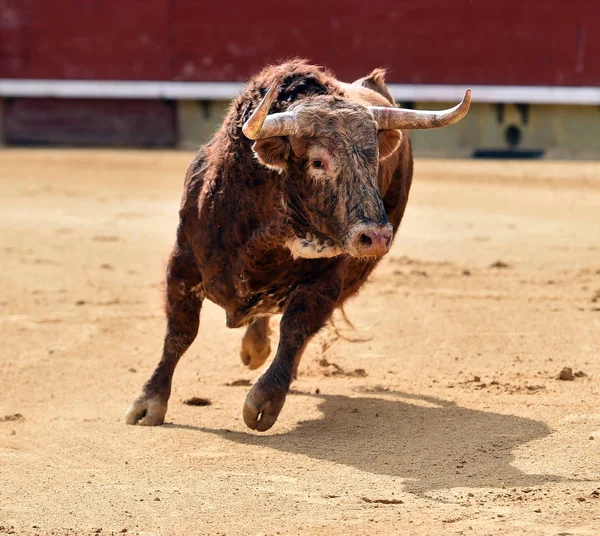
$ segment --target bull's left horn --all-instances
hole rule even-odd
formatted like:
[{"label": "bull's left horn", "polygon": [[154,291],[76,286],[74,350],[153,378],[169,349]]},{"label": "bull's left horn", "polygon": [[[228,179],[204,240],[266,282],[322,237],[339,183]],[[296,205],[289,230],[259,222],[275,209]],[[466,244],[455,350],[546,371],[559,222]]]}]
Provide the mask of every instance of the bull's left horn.
[{"label": "bull's left horn", "polygon": [[379,130],[398,129],[428,129],[444,127],[457,123],[464,118],[469,110],[471,102],[471,90],[467,89],[464,97],[461,103],[451,109],[436,111],[415,110],[398,108],[369,106],[369,108],[378,124]]},{"label": "bull's left horn", "polygon": [[287,136],[292,135],[297,131],[296,118],[292,112],[285,112],[268,115],[271,106],[277,96],[277,92],[279,85],[279,79],[275,79],[272,83],[263,99],[247,121],[243,124],[242,131],[246,137],[252,140],[258,140],[278,136]]}]

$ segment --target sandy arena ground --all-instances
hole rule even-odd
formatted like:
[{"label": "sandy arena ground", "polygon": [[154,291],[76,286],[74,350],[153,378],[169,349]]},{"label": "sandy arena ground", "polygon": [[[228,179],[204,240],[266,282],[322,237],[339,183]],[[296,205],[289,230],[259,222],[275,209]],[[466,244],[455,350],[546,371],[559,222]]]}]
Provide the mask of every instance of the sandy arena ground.
[{"label": "sandy arena ground", "polygon": [[[358,328],[355,332],[338,320],[338,334],[329,326],[310,345],[301,364],[299,378],[274,429],[262,435],[247,430],[240,415],[248,385],[261,374],[244,369],[238,356],[242,330],[226,330],[223,311],[210,303],[203,308],[200,335],[177,369],[166,426],[155,428],[125,426],[123,414],[158,361],[164,326],[160,289],[164,264],[173,239],[183,176],[192,154],[176,152],[13,150],[0,150],[0,339],[0,534],[39,535],[127,534],[142,535],[272,534],[417,535],[463,534],[600,535],[600,163],[418,161],[409,208],[393,250],[347,312]],[[194,396],[209,398],[211,406],[191,408],[182,401]],[[573,382],[556,379],[564,366],[578,373]]]}]

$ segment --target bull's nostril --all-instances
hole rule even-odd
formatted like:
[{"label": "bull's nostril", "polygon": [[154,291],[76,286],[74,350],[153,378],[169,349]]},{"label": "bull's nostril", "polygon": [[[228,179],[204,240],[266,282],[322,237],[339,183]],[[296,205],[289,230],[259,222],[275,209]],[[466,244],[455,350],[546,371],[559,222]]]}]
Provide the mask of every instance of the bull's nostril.
[{"label": "bull's nostril", "polygon": [[363,234],[360,235],[359,240],[359,244],[363,247],[370,247],[373,243],[371,238],[367,235],[363,233]]}]

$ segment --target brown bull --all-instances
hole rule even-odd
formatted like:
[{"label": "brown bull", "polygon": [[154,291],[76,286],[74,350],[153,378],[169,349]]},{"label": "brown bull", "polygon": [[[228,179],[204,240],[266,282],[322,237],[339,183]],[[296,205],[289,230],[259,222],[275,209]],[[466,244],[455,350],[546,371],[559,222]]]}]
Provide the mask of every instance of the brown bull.
[{"label": "brown bull", "polygon": [[402,129],[442,127],[457,122],[469,111],[470,92],[459,106],[439,113],[397,109],[384,83],[384,71],[378,70],[352,84],[344,84],[320,68],[299,60],[265,68],[233,102],[222,126],[209,143],[200,149],[186,175],[176,242],[168,264],[166,283],[167,328],[162,358],[140,395],[127,411],[126,420],[129,424],[159,425],[164,422],[175,366],[197,335],[201,305],[206,297],[226,310],[228,328],[248,326],[242,344],[241,359],[252,370],[262,365],[270,354],[269,315],[282,313],[279,345],[271,366],[250,390],[243,409],[244,420],[250,428],[264,432],[274,424],[284,404],[295,368],[309,339],[326,324],[335,309],[356,293],[384,254],[388,252],[406,207],[412,176],[411,144]]}]

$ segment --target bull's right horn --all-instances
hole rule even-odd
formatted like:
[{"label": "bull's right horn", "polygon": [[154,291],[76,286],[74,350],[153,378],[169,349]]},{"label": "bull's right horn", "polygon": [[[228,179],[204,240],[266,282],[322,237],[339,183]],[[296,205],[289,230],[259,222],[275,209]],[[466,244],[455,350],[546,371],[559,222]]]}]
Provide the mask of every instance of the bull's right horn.
[{"label": "bull's right horn", "polygon": [[296,117],[293,112],[284,112],[268,115],[271,106],[277,96],[277,92],[279,85],[279,79],[275,79],[263,99],[247,121],[243,124],[242,131],[246,137],[252,140],[258,140],[272,137],[293,135],[297,130]]},{"label": "bull's right horn", "polygon": [[378,124],[379,130],[398,129],[427,129],[445,127],[456,123],[465,117],[470,108],[471,100],[471,90],[467,89],[464,97],[461,103],[450,109],[438,111],[432,111],[405,109],[388,107],[370,106],[369,108]]}]

